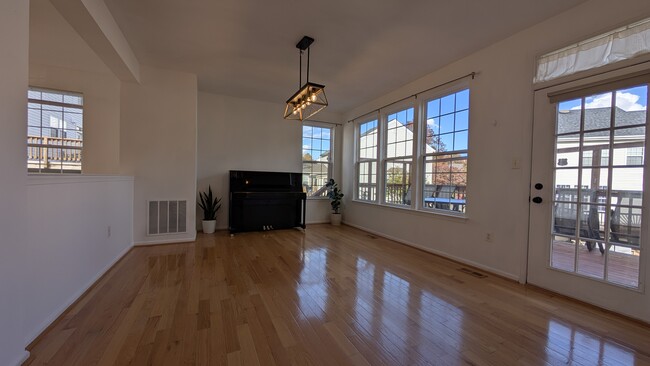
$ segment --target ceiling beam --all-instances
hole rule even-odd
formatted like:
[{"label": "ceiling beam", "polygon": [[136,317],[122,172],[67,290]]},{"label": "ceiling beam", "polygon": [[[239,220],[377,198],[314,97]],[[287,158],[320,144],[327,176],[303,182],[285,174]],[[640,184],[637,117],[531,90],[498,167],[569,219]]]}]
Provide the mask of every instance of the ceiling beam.
[{"label": "ceiling beam", "polygon": [[103,0],[51,0],[51,2],[66,20],[113,72],[118,78],[124,81],[140,81],[140,65],[129,44]]}]

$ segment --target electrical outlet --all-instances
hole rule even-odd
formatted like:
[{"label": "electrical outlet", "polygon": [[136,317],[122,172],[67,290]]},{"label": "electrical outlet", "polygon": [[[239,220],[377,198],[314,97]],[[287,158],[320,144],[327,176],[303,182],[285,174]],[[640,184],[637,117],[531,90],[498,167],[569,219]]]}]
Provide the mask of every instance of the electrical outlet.
[{"label": "electrical outlet", "polygon": [[492,242],[493,240],[493,234],[489,232],[485,234],[485,241],[488,242]]},{"label": "electrical outlet", "polygon": [[107,238],[110,238],[111,236],[111,228],[110,224],[107,228]]}]

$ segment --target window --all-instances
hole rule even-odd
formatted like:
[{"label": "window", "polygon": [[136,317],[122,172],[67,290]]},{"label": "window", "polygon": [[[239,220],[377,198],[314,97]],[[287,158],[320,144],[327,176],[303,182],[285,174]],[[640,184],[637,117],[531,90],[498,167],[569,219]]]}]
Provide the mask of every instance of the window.
[{"label": "window", "polygon": [[627,151],[626,161],[626,165],[643,165],[643,161],[644,149],[643,147],[634,147],[632,148],[628,148]]},{"label": "window", "polygon": [[411,167],[413,160],[413,156],[414,108],[410,107],[388,115],[384,120],[386,135],[386,146],[384,158],[384,202],[388,204],[399,205],[411,205]]},{"label": "window", "polygon": [[27,161],[28,171],[39,173],[80,173],[82,166],[83,128],[83,95],[75,93],[33,88],[29,88],[28,95],[27,148],[28,148]]},{"label": "window", "polygon": [[469,121],[469,91],[465,82],[445,91],[435,90],[426,98],[418,98],[411,102],[379,114],[362,119],[357,123],[355,131],[356,153],[356,175],[355,200],[388,205],[430,212],[443,212],[463,216],[466,212],[466,199]]},{"label": "window", "polygon": [[333,145],[333,129],[329,127],[325,127],[309,124],[304,124],[302,136],[303,188],[308,197],[325,197],[327,193],[325,185],[332,176],[332,163],[331,148]]},{"label": "window", "polygon": [[357,186],[356,197],[358,200],[375,202],[377,201],[377,169],[378,147],[378,120],[374,119],[360,124],[357,133],[357,145],[358,149],[357,154],[358,158],[357,167]]},{"label": "window", "polygon": [[469,89],[465,89],[458,92],[425,102],[425,109],[426,121],[425,130],[423,180],[423,207],[453,211],[464,213],[466,204],[468,134],[469,124]]}]

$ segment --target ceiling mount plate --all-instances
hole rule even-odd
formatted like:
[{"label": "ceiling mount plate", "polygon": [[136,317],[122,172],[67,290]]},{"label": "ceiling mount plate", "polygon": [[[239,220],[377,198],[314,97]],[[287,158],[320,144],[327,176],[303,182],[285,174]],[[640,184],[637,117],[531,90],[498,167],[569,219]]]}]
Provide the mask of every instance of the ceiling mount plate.
[{"label": "ceiling mount plate", "polygon": [[303,36],[303,37],[296,45],[296,47],[303,51],[307,49],[314,41],[314,39],[308,36]]}]

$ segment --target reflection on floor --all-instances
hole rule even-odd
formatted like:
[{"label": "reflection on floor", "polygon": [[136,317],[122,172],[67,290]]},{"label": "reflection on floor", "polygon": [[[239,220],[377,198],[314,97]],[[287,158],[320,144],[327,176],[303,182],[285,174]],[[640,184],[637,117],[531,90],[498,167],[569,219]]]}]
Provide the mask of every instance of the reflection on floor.
[{"label": "reflection on floor", "polygon": [[135,248],[32,346],[28,365],[181,365],[521,365],[565,364],[584,365],[650,365],[650,329],[629,320],[496,277],[478,278],[458,270],[458,264],[346,226],[312,225],[304,233],[296,230],[257,233],[200,235],[196,243]]},{"label": "reflection on floor", "polygon": [[[607,252],[607,259],[602,255],[596,246],[590,253],[583,241],[578,246],[577,251],[578,259],[575,263],[576,254],[574,241],[570,241],[562,239],[553,241],[552,258],[552,267],[571,272],[574,272],[574,268],[577,268],[576,272],[583,275],[600,279],[607,278],[607,281],[629,287],[638,288],[639,278],[639,252],[628,248],[618,247],[613,247]],[[605,267],[607,267],[607,274],[605,277]],[[607,266],[605,266],[605,260],[608,260]]]}]

